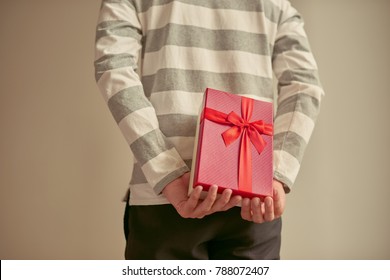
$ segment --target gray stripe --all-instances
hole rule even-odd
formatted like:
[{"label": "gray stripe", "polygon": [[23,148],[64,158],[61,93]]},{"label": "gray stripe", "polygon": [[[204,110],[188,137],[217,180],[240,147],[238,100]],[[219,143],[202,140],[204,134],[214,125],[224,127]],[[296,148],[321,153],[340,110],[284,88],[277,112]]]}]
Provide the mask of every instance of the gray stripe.
[{"label": "gray stripe", "polygon": [[132,176],[130,183],[131,184],[142,184],[147,183],[147,179],[146,179],[139,163],[135,163],[133,167]]},{"label": "gray stripe", "polygon": [[159,50],[166,45],[173,45],[187,47],[195,47],[218,51],[231,50],[235,50],[264,55],[270,55],[271,46],[266,35],[262,34],[249,33],[244,31],[224,30],[211,30],[199,27],[174,24],[169,24],[160,29],[150,30],[144,39],[145,45],[144,52],[154,52]]},{"label": "gray stripe", "polygon": [[186,166],[184,166],[180,168],[179,169],[172,172],[166,176],[154,186],[154,190],[157,195],[159,195],[167,184],[180,177],[185,173],[190,171],[188,167]]},{"label": "gray stripe", "polygon": [[144,108],[153,106],[146,98],[143,93],[142,86],[135,86],[123,90],[117,93],[108,100],[108,106],[116,122],[118,123],[125,117],[132,112]]},{"label": "gray stripe", "polygon": [[279,38],[275,43],[273,51],[273,59],[275,59],[277,55],[278,55],[286,51],[291,51],[293,50],[310,52],[310,46],[308,41],[306,37],[298,36],[284,36],[280,38]]},{"label": "gray stripe", "polygon": [[282,86],[289,85],[293,82],[298,82],[319,86],[321,86],[318,73],[318,70],[310,69],[286,69],[282,74],[279,79],[279,87]]},{"label": "gray stripe", "polygon": [[141,31],[133,27],[129,24],[129,22],[121,20],[115,20],[111,21],[106,21],[101,23],[97,26],[96,33],[96,41],[103,37],[107,36],[111,36],[113,35],[115,36],[130,37],[138,41],[140,41],[142,37]]},{"label": "gray stripe", "polygon": [[318,114],[320,104],[319,100],[314,97],[308,95],[303,93],[300,93],[287,98],[278,105],[277,114],[275,115],[279,116],[287,113],[296,112],[294,111],[300,112],[311,118],[314,122]]},{"label": "gray stripe", "polygon": [[158,6],[168,4],[174,1],[189,4],[191,5],[204,7],[212,9],[228,9],[241,11],[258,12],[264,12],[267,18],[273,22],[278,22],[280,17],[281,12],[279,8],[269,0],[263,1],[242,0],[238,1],[230,0],[232,1],[221,1],[199,0],[193,1],[195,0],[135,0],[134,3],[135,7],[138,12],[144,12],[153,6]]},{"label": "gray stripe", "polygon": [[217,73],[194,70],[170,69],[161,69],[156,74],[142,77],[145,94],[149,97],[154,92],[176,90],[191,92],[204,92],[207,87],[214,88],[232,93],[243,94],[252,94],[262,97],[273,98],[273,83],[272,79],[243,73]]},{"label": "gray stripe", "polygon": [[104,0],[101,2],[108,3],[122,3],[122,4],[124,3],[128,5],[129,5],[129,1],[119,0]]},{"label": "gray stripe", "polygon": [[307,145],[306,141],[299,135],[293,132],[289,131],[280,133],[274,135],[273,142],[273,149],[276,150],[282,150],[289,153],[290,154],[294,157],[300,162],[301,162],[303,157],[304,151]]},{"label": "gray stripe", "polygon": [[134,8],[133,4],[131,0],[102,0],[102,5],[103,7],[104,3],[109,3],[120,4],[124,4],[131,8],[131,9],[135,11],[135,6]]},{"label": "gray stripe", "polygon": [[105,72],[109,70],[125,67],[132,67],[135,71],[137,68],[137,64],[135,61],[133,56],[129,54],[123,53],[125,54],[106,55],[102,57],[95,61],[95,78],[97,82]]},{"label": "gray stripe", "polygon": [[133,142],[130,147],[135,157],[141,166],[150,160],[154,158],[160,154],[172,148],[174,146],[168,142],[163,134],[158,130],[154,130],[147,133]]},{"label": "gray stripe", "polygon": [[[292,23],[296,22],[294,23],[299,23],[303,22],[303,20],[300,14],[296,11],[295,12],[295,13],[282,21],[283,22],[278,22],[281,24]],[[280,15],[280,19],[284,18],[283,17],[283,13],[284,15],[285,11],[282,11]]]},{"label": "gray stripe", "polygon": [[195,136],[197,121],[197,116],[186,115],[180,114],[171,114],[167,115],[159,115],[158,118],[160,130],[164,133],[165,136],[169,137],[182,136],[186,137]]}]

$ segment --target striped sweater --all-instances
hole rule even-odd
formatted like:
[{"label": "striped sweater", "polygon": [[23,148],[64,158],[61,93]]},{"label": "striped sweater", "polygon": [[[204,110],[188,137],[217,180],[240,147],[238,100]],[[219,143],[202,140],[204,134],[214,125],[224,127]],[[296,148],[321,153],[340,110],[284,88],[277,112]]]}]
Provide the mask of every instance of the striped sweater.
[{"label": "striped sweater", "polygon": [[[130,186],[130,204],[140,205],[164,204],[169,203],[162,193],[163,187],[190,170],[197,117],[204,90],[208,87],[239,94],[255,96],[274,102],[277,108],[274,121],[274,177],[284,183],[286,191],[290,191],[298,173],[305,148],[313,130],[323,92],[319,81],[317,67],[309,46],[300,14],[285,0],[103,0],[97,26],[95,56],[95,73],[97,84],[112,114],[129,145],[134,161]],[[274,95],[274,78],[277,78],[277,94]]]}]

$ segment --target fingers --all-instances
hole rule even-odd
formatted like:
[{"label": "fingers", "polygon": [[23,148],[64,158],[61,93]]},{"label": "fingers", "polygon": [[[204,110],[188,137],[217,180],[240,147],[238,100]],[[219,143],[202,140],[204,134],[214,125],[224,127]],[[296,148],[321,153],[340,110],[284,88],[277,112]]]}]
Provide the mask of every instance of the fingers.
[{"label": "fingers", "polygon": [[266,197],[264,200],[264,220],[268,222],[274,220],[275,218],[274,206],[274,202],[272,198],[270,197]]},{"label": "fingers", "polygon": [[251,200],[248,198],[244,198],[242,201],[241,210],[241,215],[242,219],[249,221],[252,221],[251,203]]},{"label": "fingers", "polygon": [[286,195],[283,189],[281,188],[274,188],[273,193],[273,198],[274,208],[275,218],[276,218],[280,217],[283,213],[285,208],[285,202],[286,200],[285,195]]},{"label": "fingers", "polygon": [[257,197],[251,199],[245,198],[242,202],[241,212],[241,216],[244,220],[251,221],[255,223],[260,223],[272,221],[276,218],[274,210],[274,200],[270,197],[266,197],[263,202]]},{"label": "fingers", "polygon": [[211,213],[211,210],[217,198],[217,192],[218,188],[216,185],[212,185],[209,189],[206,197],[203,201],[199,203],[197,207],[195,208],[193,213],[194,217],[198,218],[202,218],[206,215]]},{"label": "fingers", "polygon": [[251,200],[251,205],[252,217],[252,221],[256,223],[260,223],[264,222],[260,198],[256,197],[252,199]]},{"label": "fingers", "polygon": [[192,192],[189,198],[180,205],[180,207],[176,207],[180,215],[185,218],[202,218],[207,215],[217,212],[221,211],[225,211],[239,204],[241,200],[241,196],[232,196],[233,191],[230,189],[225,189],[219,197],[217,193],[218,189],[217,185],[212,185],[209,189],[206,197],[202,200],[200,197],[203,188],[201,186],[197,186]]}]

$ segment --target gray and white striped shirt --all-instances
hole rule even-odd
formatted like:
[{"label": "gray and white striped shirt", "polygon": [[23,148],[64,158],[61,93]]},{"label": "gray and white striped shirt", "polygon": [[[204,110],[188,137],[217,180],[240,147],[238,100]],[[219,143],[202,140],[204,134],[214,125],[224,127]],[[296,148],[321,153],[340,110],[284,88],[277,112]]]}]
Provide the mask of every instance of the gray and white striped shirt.
[{"label": "gray and white striped shirt", "polygon": [[318,76],[317,66],[310,49],[300,14],[285,0],[103,0],[97,25],[95,67],[97,84],[126,140],[134,157],[134,164],[130,186],[131,193],[130,204],[139,205],[164,204],[168,202],[161,192],[165,185],[190,170],[197,117],[204,90],[208,87],[239,94],[253,96],[272,101],[274,97],[273,78],[277,78],[278,86],[276,105],[274,144],[274,177],[285,184],[286,191],[290,190],[297,176],[304,151],[312,133],[323,93]]}]

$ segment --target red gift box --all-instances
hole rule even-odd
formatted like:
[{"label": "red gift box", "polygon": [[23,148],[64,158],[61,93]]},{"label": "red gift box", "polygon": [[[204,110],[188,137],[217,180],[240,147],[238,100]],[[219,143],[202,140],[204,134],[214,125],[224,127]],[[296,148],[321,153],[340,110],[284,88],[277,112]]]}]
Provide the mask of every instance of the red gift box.
[{"label": "red gift box", "polygon": [[246,198],[272,196],[273,164],[273,104],[271,103],[208,88],[205,93],[199,121],[194,154],[194,160],[191,175],[190,192],[194,186],[201,185],[206,192],[212,184],[218,185],[218,194],[227,188],[234,190],[232,195],[240,195]]}]

